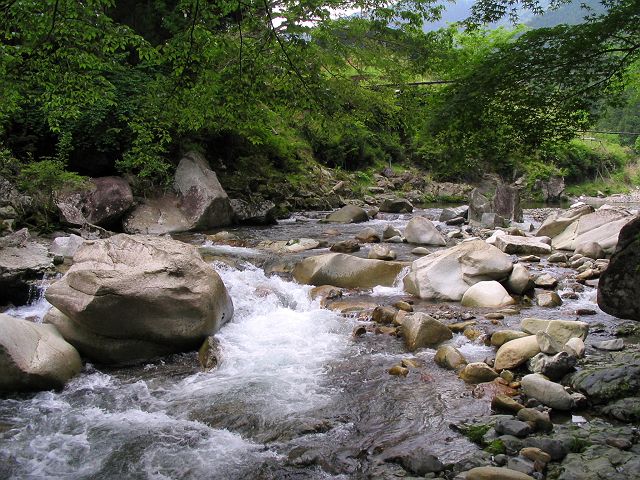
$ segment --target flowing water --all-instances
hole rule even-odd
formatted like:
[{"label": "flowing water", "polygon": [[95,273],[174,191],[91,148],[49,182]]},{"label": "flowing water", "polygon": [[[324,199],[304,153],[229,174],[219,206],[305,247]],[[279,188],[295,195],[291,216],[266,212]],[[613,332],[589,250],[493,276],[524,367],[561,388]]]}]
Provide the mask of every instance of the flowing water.
[{"label": "flowing water", "polygon": [[[61,391],[0,397],[0,478],[39,479],[286,479],[367,478],[380,472],[385,460],[415,448],[425,448],[445,462],[459,461],[476,448],[449,427],[452,422],[489,413],[489,398],[475,398],[473,389],[433,363],[434,350],[424,349],[411,356],[396,337],[369,334],[353,339],[350,333],[359,320],[328,311],[309,299],[309,288],[273,275],[267,276],[259,266],[264,253],[248,247],[215,246],[217,255],[236,258],[234,265],[214,263],[236,306],[233,320],[217,333],[223,357],[216,371],[201,373],[194,353],[177,355],[133,368],[111,369],[89,365]],[[269,228],[240,229],[236,232],[251,241],[305,237],[319,238],[330,226],[318,224],[313,218],[305,217]],[[352,292],[351,296],[387,305],[404,296],[399,282],[393,287],[378,287],[367,292]],[[470,361],[480,361],[493,353],[491,349],[457,334],[453,341]],[[8,311],[12,315],[39,321],[49,306],[41,295],[28,306]],[[422,364],[405,378],[390,376],[387,369],[406,358],[413,358]],[[584,304],[596,309],[592,298],[594,289],[586,289],[579,299],[562,307],[567,313]],[[363,225],[341,226],[338,239],[351,237],[367,225],[381,230],[382,219]],[[402,229],[410,215],[388,216],[386,219]],[[611,326],[615,321],[598,310],[592,321]],[[570,272],[544,265],[536,267],[560,276]],[[410,259],[410,247],[399,245],[400,258]],[[530,308],[525,316],[549,315],[540,309]],[[505,325],[516,325],[522,315],[505,319]],[[203,236],[189,237],[195,244],[205,244]]]}]

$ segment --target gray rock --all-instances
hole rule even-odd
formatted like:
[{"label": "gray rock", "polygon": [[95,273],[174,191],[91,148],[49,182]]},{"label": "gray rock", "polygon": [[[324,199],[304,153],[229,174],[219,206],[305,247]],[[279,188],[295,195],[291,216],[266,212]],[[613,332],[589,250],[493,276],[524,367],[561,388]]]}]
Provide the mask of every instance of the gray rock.
[{"label": "gray rock", "polygon": [[571,338],[577,337],[584,341],[588,335],[589,327],[587,323],[579,321],[563,320],[552,320],[532,318],[524,318],[521,322],[520,326],[523,331],[528,333],[534,335],[541,331],[545,332],[558,342],[565,343]]},{"label": "gray rock", "polygon": [[496,238],[495,242],[495,246],[507,254],[547,254],[551,253],[551,246],[538,240],[536,237],[528,237],[509,235],[501,235]]},{"label": "gray rock", "polygon": [[559,461],[566,457],[569,452],[566,444],[560,439],[544,437],[534,437],[530,436],[523,440],[524,446],[537,448],[550,455],[552,461]]},{"label": "gray rock", "polygon": [[492,203],[493,211],[502,217],[510,221],[519,222],[523,222],[523,213],[520,201],[520,197],[519,188],[499,182],[497,185]]},{"label": "gray rock", "polygon": [[534,462],[521,456],[513,457],[508,459],[507,467],[513,470],[521,472],[528,475],[532,475],[535,470]]},{"label": "gray rock", "polygon": [[369,216],[365,210],[354,205],[346,205],[337,211],[330,214],[324,219],[325,222],[332,223],[357,223],[369,221]]},{"label": "gray rock", "polygon": [[483,213],[489,213],[492,209],[490,200],[481,193],[479,189],[475,189],[470,192],[469,199],[468,218],[470,222],[477,225],[481,223]]},{"label": "gray rock", "polygon": [[420,348],[427,347],[432,347],[452,338],[452,332],[442,323],[426,314],[418,312],[406,315],[403,321],[402,328],[405,344],[410,351],[414,351]]},{"label": "gray rock", "polygon": [[360,243],[354,240],[345,240],[334,243],[330,248],[330,251],[338,253],[352,253],[360,250]]},{"label": "gray rock", "polygon": [[277,207],[273,202],[269,201],[248,202],[241,199],[231,199],[230,203],[233,213],[233,222],[248,225],[271,225],[276,223],[276,217]]},{"label": "gray rock", "polygon": [[391,213],[409,213],[413,211],[413,205],[408,200],[400,198],[396,198],[392,199],[384,199],[379,206],[380,212]]},{"label": "gray rock", "polygon": [[442,246],[446,245],[446,241],[440,232],[436,228],[431,221],[424,217],[417,216],[411,219],[407,225],[404,232],[404,236],[407,242],[420,245],[425,245]]},{"label": "gray rock", "polygon": [[484,362],[473,362],[464,366],[460,373],[460,378],[467,383],[475,384],[489,382],[500,376],[496,371]]},{"label": "gray rock", "polygon": [[357,233],[355,237],[359,242],[364,243],[375,243],[380,242],[380,237],[376,231],[376,230],[370,227],[368,227]]},{"label": "gray rock", "polygon": [[393,461],[400,464],[406,471],[422,476],[434,472],[441,472],[444,468],[443,463],[433,454],[423,448],[418,447],[402,453],[399,455],[387,458],[388,461]]},{"label": "gray rock", "polygon": [[526,267],[519,263],[515,264],[507,282],[507,286],[510,291],[516,294],[521,295],[525,292],[529,290],[533,287],[533,282],[529,273]]},{"label": "gray rock", "polygon": [[594,403],[606,403],[624,397],[637,396],[640,391],[640,353],[623,351],[611,353],[611,361],[604,365],[596,362],[587,362],[581,366],[580,370],[570,376],[569,383],[573,389],[584,394]]},{"label": "gray rock", "polygon": [[550,263],[567,263],[568,259],[567,255],[563,253],[558,252],[550,255],[546,260]]},{"label": "gray rock", "polygon": [[558,279],[547,273],[543,273],[535,278],[534,282],[536,287],[540,288],[551,289],[555,288],[558,283]]},{"label": "gray rock", "polygon": [[512,435],[519,438],[523,438],[529,435],[532,431],[531,426],[527,423],[519,420],[511,419],[507,419],[501,418],[495,423],[494,427],[497,433],[500,434]]},{"label": "gray rock", "polygon": [[538,236],[548,236],[552,238],[560,234],[570,225],[575,221],[582,216],[594,212],[593,207],[583,204],[581,204],[559,213],[553,214],[546,218],[539,229],[537,233]]},{"label": "gray rock", "polygon": [[604,414],[615,418],[623,422],[634,423],[640,422],[640,397],[636,396],[634,397],[628,397],[617,400],[605,406],[602,410]]},{"label": "gray rock", "polygon": [[557,478],[560,480],[599,480],[603,479],[612,480],[626,480],[630,478],[637,478],[637,475],[640,470],[640,457],[635,453],[622,451],[614,447],[602,445],[595,445],[587,447],[582,453],[569,453],[561,465],[561,473]]},{"label": "gray rock", "polygon": [[605,258],[606,254],[604,250],[599,243],[595,242],[585,242],[578,245],[573,253],[585,255],[583,256],[593,259],[600,259]]},{"label": "gray rock", "polygon": [[446,222],[457,218],[461,218],[465,219],[468,213],[469,207],[465,205],[458,207],[452,207],[444,208],[441,213],[439,219],[440,222]]},{"label": "gray rock", "polygon": [[538,306],[547,308],[551,308],[559,306],[563,303],[559,295],[555,292],[542,292],[536,295],[536,302]]},{"label": "gray rock", "polygon": [[596,342],[593,343],[593,347],[600,350],[611,351],[621,351],[624,347],[624,340],[620,338],[616,339],[609,340]]},{"label": "gray rock", "polygon": [[369,259],[388,260],[394,260],[398,257],[395,251],[384,245],[373,245],[369,251],[368,256]]},{"label": "gray rock", "polygon": [[83,243],[84,239],[77,235],[73,234],[65,237],[56,237],[53,241],[49,250],[50,254],[55,256],[59,255],[68,258],[73,258],[73,257],[78,249]]},{"label": "gray rock", "polygon": [[215,270],[201,258],[195,247],[165,237],[133,236],[121,234],[108,239],[84,242],[74,257],[75,262],[63,278],[50,286],[46,293],[46,299],[82,330],[97,336],[123,340],[132,340],[155,343],[177,352],[197,348],[205,337],[214,333],[233,316],[233,305],[224,285]]},{"label": "gray rock", "polygon": [[553,355],[558,353],[564,351],[564,345],[560,342],[555,340],[552,336],[547,333],[543,331],[539,331],[536,333],[536,337],[541,353],[546,354]]},{"label": "gray rock", "polygon": [[387,240],[391,238],[396,236],[401,237],[402,235],[401,231],[396,228],[392,225],[391,224],[387,224],[384,229],[383,232],[383,240]]},{"label": "gray rock", "polygon": [[424,299],[430,299],[460,301],[470,286],[484,280],[503,280],[508,277],[512,269],[511,259],[501,251],[481,240],[470,240],[448,249],[437,251],[413,262],[410,273],[404,279],[405,290]]},{"label": "gray rock", "polygon": [[480,226],[485,228],[492,229],[504,227],[508,224],[507,220],[498,214],[494,212],[484,212],[480,220]]},{"label": "gray rock", "polygon": [[378,285],[392,286],[397,277],[404,267],[403,263],[359,258],[351,255],[339,253],[330,253],[306,258],[297,264],[293,272],[294,278],[300,283],[315,285],[331,285],[346,288],[371,288]]},{"label": "gray rock", "polygon": [[44,390],[62,388],[67,381],[82,370],[82,363],[77,351],[63,339],[57,330],[52,325],[42,325],[0,314],[0,364],[2,368],[0,378],[0,391]]},{"label": "gray rock", "polygon": [[573,400],[560,384],[555,383],[549,380],[542,375],[536,373],[523,376],[521,383],[523,392],[529,397],[533,398],[550,407],[560,410],[571,410],[574,405]]},{"label": "gray rock", "polygon": [[461,305],[467,307],[487,307],[496,308],[506,306],[515,303],[514,299],[510,296],[505,288],[498,281],[492,280],[490,281],[482,281],[470,286],[464,294],[461,300]]},{"label": "gray rock", "polygon": [[461,367],[462,367],[468,363],[462,353],[456,348],[451,345],[442,345],[437,350],[434,359],[435,363],[441,367],[452,370],[456,370]]},{"label": "gray rock", "polygon": [[577,361],[576,357],[570,355],[566,352],[563,351],[551,356],[541,353],[532,358],[529,365],[530,371],[542,374],[551,380],[557,381],[564,377],[567,374],[573,371]]}]

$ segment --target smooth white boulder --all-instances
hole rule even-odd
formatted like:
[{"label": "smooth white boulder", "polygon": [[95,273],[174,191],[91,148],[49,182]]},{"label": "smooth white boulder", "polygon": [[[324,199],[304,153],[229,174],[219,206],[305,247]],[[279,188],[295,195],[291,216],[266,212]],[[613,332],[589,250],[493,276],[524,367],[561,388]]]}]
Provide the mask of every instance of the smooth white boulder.
[{"label": "smooth white boulder", "polygon": [[404,237],[408,243],[423,245],[441,246],[445,246],[446,242],[444,238],[431,221],[424,217],[417,216],[411,219],[408,223],[404,231]]},{"label": "smooth white boulder", "polygon": [[491,280],[479,282],[471,286],[463,295],[461,302],[462,306],[475,307],[490,307],[497,308],[515,303],[514,299],[511,297],[507,291],[499,282]]}]

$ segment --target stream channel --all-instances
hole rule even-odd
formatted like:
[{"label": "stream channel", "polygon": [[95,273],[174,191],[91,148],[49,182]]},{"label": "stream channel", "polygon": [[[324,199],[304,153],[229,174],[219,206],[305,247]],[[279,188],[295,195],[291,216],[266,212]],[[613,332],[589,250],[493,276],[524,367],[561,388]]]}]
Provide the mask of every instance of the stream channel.
[{"label": "stream channel", "polygon": [[[217,369],[202,374],[195,353],[176,355],[136,367],[113,369],[88,364],[63,390],[0,397],[0,478],[41,479],[308,479],[386,478],[392,473],[384,459],[415,448],[426,449],[445,463],[460,461],[479,448],[448,426],[461,420],[489,414],[490,395],[482,396],[451,373],[433,363],[434,350],[424,349],[410,355],[399,338],[369,333],[356,339],[350,334],[359,321],[356,315],[342,316],[310,300],[308,287],[276,274],[266,275],[287,259],[251,247],[213,245],[204,234],[176,237],[200,246],[218,270],[234,302],[235,317],[217,333],[223,357]],[[355,225],[319,224],[320,213],[300,214],[273,227],[248,227],[231,229],[250,246],[264,240],[285,240],[304,237],[334,241],[350,238],[367,226],[381,232],[386,222],[402,229],[413,214],[438,219],[439,209],[425,209],[402,215],[380,214],[379,219]],[[586,287],[577,300],[568,300],[558,310],[524,306],[520,313],[506,317],[499,329],[517,326],[522,317],[575,318],[576,308],[592,308],[597,314],[581,318],[596,327],[589,338],[610,339],[618,320],[603,313],[595,304],[595,288]],[[372,290],[346,293],[347,300],[391,304],[407,296],[400,287],[378,287]],[[458,334],[453,340],[469,361],[480,361],[493,354],[493,349]],[[470,311],[455,303],[433,304],[416,300],[415,310],[449,312],[452,323]],[[41,296],[30,305],[13,309],[9,314],[40,321],[48,306]],[[404,378],[388,375],[388,368],[405,358],[417,358],[423,365]],[[529,269],[550,272],[561,279],[573,272],[543,262],[526,265]],[[404,262],[417,259],[406,245],[392,245]],[[315,249],[301,255],[325,254],[328,249]],[[328,229],[338,229],[336,236],[326,237]],[[479,320],[487,312],[473,311]],[[528,210],[526,220],[536,223]],[[357,255],[366,256],[366,245]],[[435,222],[445,230],[454,228]]]}]

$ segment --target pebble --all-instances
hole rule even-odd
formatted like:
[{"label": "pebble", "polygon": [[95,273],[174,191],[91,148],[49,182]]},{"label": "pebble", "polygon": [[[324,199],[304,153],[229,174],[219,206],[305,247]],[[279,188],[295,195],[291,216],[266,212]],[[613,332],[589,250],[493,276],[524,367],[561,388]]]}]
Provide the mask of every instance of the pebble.
[{"label": "pebble", "polygon": [[491,320],[500,320],[504,319],[504,315],[500,313],[494,312],[493,312],[485,315],[485,318]]},{"label": "pebble", "polygon": [[397,301],[393,306],[399,310],[405,311],[408,312],[413,312],[413,307],[408,302],[404,301]]},{"label": "pebble", "polygon": [[595,315],[597,314],[596,310],[592,309],[584,308],[580,308],[576,310],[576,315],[581,316],[591,315]]},{"label": "pebble", "polygon": [[540,262],[540,257],[533,255],[526,255],[528,256],[519,257],[519,261],[524,262],[531,262],[535,263],[536,262]]},{"label": "pebble", "polygon": [[388,373],[391,375],[406,377],[409,373],[409,369],[404,367],[400,365],[395,365],[388,370]]},{"label": "pebble", "polygon": [[454,333],[461,333],[466,329],[469,327],[476,325],[477,322],[470,320],[467,321],[459,322],[451,324],[448,325],[448,328]]},{"label": "pebble", "polygon": [[359,337],[364,335],[368,332],[367,331],[365,327],[366,326],[360,325],[354,328],[352,333],[353,337]]}]

